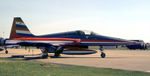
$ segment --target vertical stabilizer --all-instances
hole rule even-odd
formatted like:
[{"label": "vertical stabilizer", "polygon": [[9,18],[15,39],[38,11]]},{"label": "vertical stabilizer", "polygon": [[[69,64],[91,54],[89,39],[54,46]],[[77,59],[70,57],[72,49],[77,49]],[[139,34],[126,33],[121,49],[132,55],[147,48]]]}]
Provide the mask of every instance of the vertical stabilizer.
[{"label": "vertical stabilizer", "polygon": [[10,38],[9,36],[10,39],[14,38],[25,37],[33,37],[34,36],[29,30],[20,17],[15,17],[13,21],[12,28],[11,29]]}]

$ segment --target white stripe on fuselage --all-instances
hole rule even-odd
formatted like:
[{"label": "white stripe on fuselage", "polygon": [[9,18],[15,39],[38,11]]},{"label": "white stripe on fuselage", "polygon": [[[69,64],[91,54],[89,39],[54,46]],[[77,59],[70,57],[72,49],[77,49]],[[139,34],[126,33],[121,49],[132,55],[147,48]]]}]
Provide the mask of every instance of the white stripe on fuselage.
[{"label": "white stripe on fuselage", "polygon": [[73,41],[44,41],[32,40],[6,40],[6,44],[16,44],[20,42],[24,42],[37,43],[49,43],[53,45],[57,45],[60,44],[58,45],[68,43],[73,43]]}]

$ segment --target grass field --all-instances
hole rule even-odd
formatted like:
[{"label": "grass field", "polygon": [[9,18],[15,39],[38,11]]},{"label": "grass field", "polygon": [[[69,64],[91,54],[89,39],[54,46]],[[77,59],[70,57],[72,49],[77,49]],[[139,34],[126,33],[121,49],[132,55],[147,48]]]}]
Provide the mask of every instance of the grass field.
[{"label": "grass field", "polygon": [[90,67],[78,66],[64,65],[48,63],[43,63],[30,61],[20,60],[8,58],[0,58],[0,76],[150,76],[150,73],[139,72],[135,71],[128,71],[112,69],[102,68],[96,68]]}]

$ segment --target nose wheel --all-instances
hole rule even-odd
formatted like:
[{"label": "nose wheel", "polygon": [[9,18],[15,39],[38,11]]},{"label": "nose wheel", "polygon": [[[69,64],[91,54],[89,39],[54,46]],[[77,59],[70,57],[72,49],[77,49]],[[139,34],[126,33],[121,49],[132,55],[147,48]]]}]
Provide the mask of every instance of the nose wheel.
[{"label": "nose wheel", "polygon": [[103,52],[101,52],[101,58],[105,58],[106,54]]},{"label": "nose wheel", "polygon": [[5,53],[6,54],[8,54],[8,51],[6,47],[4,45]]},{"label": "nose wheel", "polygon": [[8,50],[7,51],[6,49],[5,54],[8,54]]},{"label": "nose wheel", "polygon": [[106,54],[102,51],[104,51],[103,46],[100,46],[101,55],[100,53],[101,58],[105,58],[106,56]]}]

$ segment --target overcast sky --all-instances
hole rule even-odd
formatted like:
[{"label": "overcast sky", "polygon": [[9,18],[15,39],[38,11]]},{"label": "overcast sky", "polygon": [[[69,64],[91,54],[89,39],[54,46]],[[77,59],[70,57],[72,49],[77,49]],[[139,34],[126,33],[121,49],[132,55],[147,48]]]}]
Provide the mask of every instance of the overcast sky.
[{"label": "overcast sky", "polygon": [[21,17],[32,33],[38,35],[54,33],[61,32],[76,30],[90,30],[102,35],[120,38],[127,39],[138,39],[143,40],[146,42],[150,42],[150,0],[0,0],[0,36],[3,36],[3,31],[4,33],[4,38],[9,37],[10,30],[12,25],[13,17]]}]

